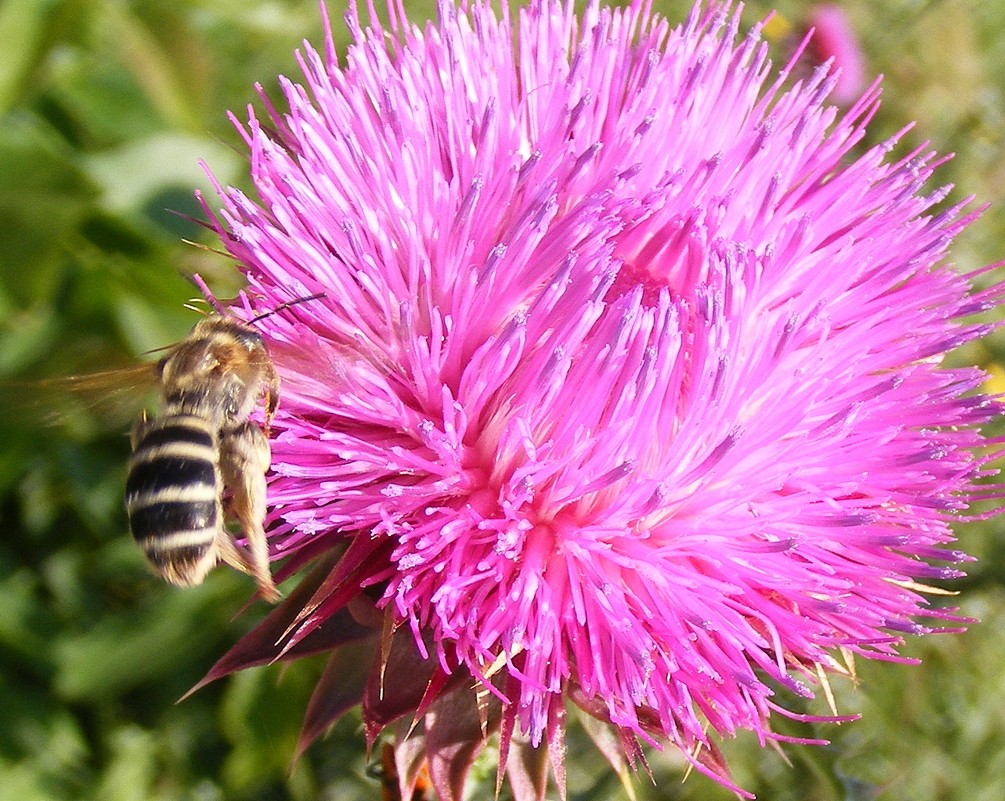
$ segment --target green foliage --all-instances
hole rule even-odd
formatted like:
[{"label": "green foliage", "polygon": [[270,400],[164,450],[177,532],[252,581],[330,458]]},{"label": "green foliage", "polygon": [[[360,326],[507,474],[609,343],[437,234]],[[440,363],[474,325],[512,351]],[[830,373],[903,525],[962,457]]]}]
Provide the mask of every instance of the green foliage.
[{"label": "green foliage", "polygon": [[[196,293],[183,276],[199,272],[224,297],[238,288],[236,275],[226,258],[181,240],[214,244],[190,218],[201,216],[191,190],[211,192],[200,159],[225,183],[246,184],[247,164],[225,112],[255,101],[254,81],[273,91],[279,74],[296,75],[293,52],[303,38],[321,41],[316,0],[123,0],[8,0],[0,6],[0,340],[0,705],[0,785],[4,797],[28,801],[95,799],[106,801],[244,801],[378,798],[379,784],[366,776],[362,733],[351,716],[291,768],[301,716],[320,668],[315,661],[249,672],[176,702],[263,610],[238,615],[250,591],[247,578],[217,570],[203,587],[182,593],[151,577],[128,536],[121,502],[130,422],[143,401],[142,390],[123,385],[83,399],[60,382],[39,380],[137,364],[147,352],[179,339],[196,319],[182,305]],[[963,547],[984,558],[965,585],[964,610],[986,621],[963,636],[932,637],[909,646],[921,667],[859,663],[859,683],[834,682],[840,711],[862,711],[862,721],[841,726],[792,725],[787,733],[833,740],[828,747],[785,746],[791,765],[747,736],[726,744],[740,784],[773,801],[928,799],[980,801],[1005,797],[1005,678],[999,651],[1005,632],[1005,575],[1001,539],[989,524],[962,527]],[[1002,134],[1005,115],[1005,11],[1000,3],[847,0],[846,6],[867,53],[870,72],[888,75],[877,140],[917,118],[906,147],[931,137],[935,150],[959,154],[941,176],[996,206],[961,239],[954,255],[964,270],[1001,258],[1005,184]],[[638,798],[727,799],[733,796],[699,775],[682,782],[683,760],[671,753],[651,757],[656,788],[642,775],[633,782]],[[570,731],[570,792],[577,801],[626,797],[616,776],[604,767],[581,732]],[[966,354],[995,369],[1002,345],[993,342]],[[797,23],[808,4],[778,0],[782,17]],[[492,798],[493,769],[479,765],[479,797]],[[768,2],[753,2],[745,13],[751,23],[769,9]],[[330,8],[337,31],[342,4]]]}]

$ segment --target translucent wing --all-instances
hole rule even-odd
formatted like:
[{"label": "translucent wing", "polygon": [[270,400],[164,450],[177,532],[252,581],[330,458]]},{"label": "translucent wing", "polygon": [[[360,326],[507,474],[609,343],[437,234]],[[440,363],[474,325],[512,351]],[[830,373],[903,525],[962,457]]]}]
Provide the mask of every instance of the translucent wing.
[{"label": "translucent wing", "polygon": [[103,428],[128,427],[145,406],[156,383],[156,372],[153,363],[141,363],[126,367],[82,374],[47,378],[31,381],[14,381],[0,383],[0,407],[18,424],[56,426],[74,428]]}]

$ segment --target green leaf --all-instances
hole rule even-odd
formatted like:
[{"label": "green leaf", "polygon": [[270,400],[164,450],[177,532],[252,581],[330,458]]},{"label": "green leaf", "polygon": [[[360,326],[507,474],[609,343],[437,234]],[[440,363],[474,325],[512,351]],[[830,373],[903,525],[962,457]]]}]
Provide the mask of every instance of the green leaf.
[{"label": "green leaf", "polygon": [[76,702],[106,700],[163,676],[173,676],[171,693],[179,698],[186,688],[182,669],[187,666],[191,669],[211,648],[218,639],[222,625],[207,626],[203,623],[226,598],[233,597],[234,587],[220,575],[214,575],[199,587],[185,590],[165,587],[143,604],[99,620],[92,629],[59,639],[55,651],[56,667],[55,688],[61,697]]},{"label": "green leaf", "polygon": [[0,216],[4,223],[0,228],[0,279],[15,303],[23,306],[50,301],[56,293],[62,273],[65,254],[71,250],[75,232],[97,195],[97,189],[78,167],[72,153],[40,120],[28,115],[8,116],[0,128],[0,187]]},{"label": "green leaf", "polygon": [[39,591],[39,582],[29,571],[21,569],[0,581],[0,607],[4,612],[0,617],[0,646],[7,651],[8,657],[16,655],[27,667],[29,671],[43,677],[51,672],[52,666],[48,636],[52,635],[51,627],[44,623],[44,612]]},{"label": "green leaf", "polygon": [[42,55],[42,45],[46,29],[58,4],[55,0],[6,0],[0,6],[0,53],[4,54],[0,60],[0,115],[8,110],[18,99],[29,74]]},{"label": "green leaf", "polygon": [[[201,76],[190,74],[186,66],[192,62],[194,31],[185,24],[185,17],[178,15],[162,15],[156,22],[157,28],[147,23],[126,4],[108,3],[103,8],[107,22],[117,42],[122,59],[153,105],[168,123],[174,127],[191,130],[199,130],[201,126],[197,89]],[[183,52],[190,57],[187,61],[177,56]]]},{"label": "green leaf", "polygon": [[193,191],[198,189],[208,196],[213,194],[212,184],[199,162],[204,161],[213,165],[213,169],[224,183],[234,180],[244,161],[229,149],[212,139],[182,133],[164,132],[130,141],[119,147],[106,150],[86,158],[85,163],[88,174],[103,191],[102,204],[109,212],[138,216],[145,215],[149,220],[152,210],[149,205],[159,197],[180,190],[186,201],[186,207],[175,210],[185,213],[198,213],[199,209],[194,203]]}]

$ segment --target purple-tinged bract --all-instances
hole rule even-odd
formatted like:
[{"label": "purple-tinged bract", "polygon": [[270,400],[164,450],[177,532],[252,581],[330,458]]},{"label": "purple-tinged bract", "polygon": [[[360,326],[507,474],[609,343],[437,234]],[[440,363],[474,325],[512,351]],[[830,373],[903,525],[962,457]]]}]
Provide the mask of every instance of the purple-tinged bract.
[{"label": "purple-tinged bract", "polygon": [[244,124],[257,200],[227,188],[214,225],[244,270],[258,310],[322,291],[326,295],[260,320],[283,381],[269,492],[273,557],[290,557],[279,578],[314,567],[282,605],[220,663],[210,677],[264,661],[331,649],[333,658],[308,711],[305,743],[360,701],[369,739],[395,722],[406,790],[424,753],[441,799],[458,798],[466,764],[496,729],[517,799],[539,798],[545,771],[511,755],[516,747],[548,755],[561,788],[567,699],[613,727],[633,761],[641,742],[676,744],[702,770],[730,783],[713,739],[746,728],[771,739],[770,717],[828,672],[844,672],[847,655],[893,659],[904,633],[923,633],[951,614],[929,607],[922,584],[959,575],[950,522],[975,499],[989,459],[979,428],[1001,409],[979,393],[980,371],[940,367],[943,353],[984,333],[970,317],[999,303],[1001,287],[978,291],[946,263],[948,245],[972,217],[925,188],[939,160],[925,148],[892,157],[893,142],[865,148],[865,127],[879,104],[875,86],[843,114],[826,101],[834,80],[823,70],[793,86],[771,71],[756,30],[740,37],[736,10],[699,7],[677,28],[638,2],[623,10],[540,1],[521,9],[440,2],[438,21],[419,29],[394,5],[389,26],[347,13],[353,45],[301,53],[304,82],[282,81],[286,104]]}]

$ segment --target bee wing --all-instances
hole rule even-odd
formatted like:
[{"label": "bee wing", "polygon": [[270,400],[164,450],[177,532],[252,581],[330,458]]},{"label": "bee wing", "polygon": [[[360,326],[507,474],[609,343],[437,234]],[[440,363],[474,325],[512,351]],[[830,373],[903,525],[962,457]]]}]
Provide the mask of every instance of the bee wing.
[{"label": "bee wing", "polygon": [[154,367],[152,363],[141,363],[135,365],[90,373],[41,379],[34,382],[24,382],[25,384],[47,389],[54,389],[79,393],[106,392],[110,389],[126,384],[133,387],[152,386],[156,378]]},{"label": "bee wing", "polygon": [[341,342],[304,335],[301,342],[294,345],[287,342],[270,340],[268,346],[271,358],[282,380],[281,394],[284,402],[307,398],[323,407],[341,391],[384,380],[402,371],[392,358],[365,343]]},{"label": "bee wing", "polygon": [[156,373],[153,363],[142,363],[121,368],[82,374],[47,378],[31,381],[0,382],[0,407],[20,423],[54,426],[72,425],[86,418],[104,427],[123,427],[136,417],[145,406],[156,383]]}]

